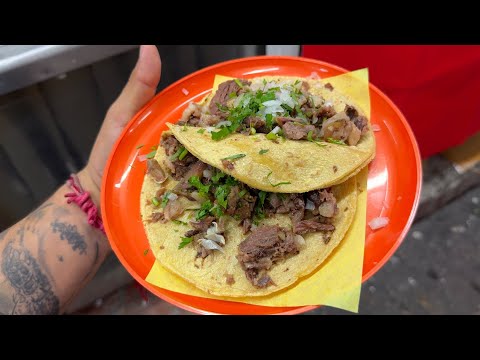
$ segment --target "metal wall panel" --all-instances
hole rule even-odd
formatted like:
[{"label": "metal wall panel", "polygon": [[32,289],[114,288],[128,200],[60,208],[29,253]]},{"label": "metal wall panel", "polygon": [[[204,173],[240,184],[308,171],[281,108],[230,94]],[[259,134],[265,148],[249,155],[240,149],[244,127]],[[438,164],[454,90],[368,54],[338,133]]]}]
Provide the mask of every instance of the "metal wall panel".
[{"label": "metal wall panel", "polygon": [[[80,62],[83,67],[75,69],[68,67],[70,71],[39,83],[0,96],[0,232],[23,217],[53,192],[59,185],[63,183],[71,172],[77,171],[84,166],[107,109],[120,92],[127,80],[138,56],[138,50],[134,49],[119,55],[89,64],[84,61]],[[265,54],[265,45],[159,45],[162,62],[162,78],[158,88],[160,90],[182,77],[201,68],[223,61],[241,57]],[[91,46],[90,52],[99,51],[103,59],[105,51],[115,51],[110,45],[106,48]],[[94,54],[88,52],[88,46],[81,49],[84,59],[95,59]],[[66,57],[72,56],[70,46]],[[66,60],[55,58],[62,63]],[[0,83],[3,78],[0,70]]]}]

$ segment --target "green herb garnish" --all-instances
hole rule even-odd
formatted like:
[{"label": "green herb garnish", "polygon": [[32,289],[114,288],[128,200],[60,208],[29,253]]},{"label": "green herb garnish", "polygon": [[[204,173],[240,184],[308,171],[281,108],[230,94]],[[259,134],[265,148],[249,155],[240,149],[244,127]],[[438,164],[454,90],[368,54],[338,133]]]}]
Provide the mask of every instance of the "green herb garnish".
[{"label": "green herb garnish", "polygon": [[234,80],[239,87],[242,88],[243,88],[243,84],[241,83],[239,79],[234,79]]},{"label": "green herb garnish", "polygon": [[229,94],[229,98],[231,99],[236,97],[238,95],[234,92],[232,92]]},{"label": "green herb garnish", "polygon": [[193,241],[193,237],[181,237],[181,241],[178,247],[178,249],[181,249],[192,242]]},{"label": "green herb garnish", "polygon": [[242,158],[246,156],[246,154],[236,154],[222,159],[220,160],[234,160]]},{"label": "green herb garnish", "polygon": [[207,197],[210,187],[210,185],[204,185],[200,180],[198,176],[193,176],[188,179],[188,183],[196,188],[199,192],[199,194],[205,197]]},{"label": "green herb garnish", "polygon": [[218,183],[220,180],[221,179],[226,176],[226,174],[220,171],[218,171],[211,179],[214,183]]},{"label": "green herb garnish", "polygon": [[157,197],[153,197],[151,201],[152,202],[154,206],[158,207],[160,204],[160,202],[158,198]]},{"label": "green herb garnish", "polygon": [[307,135],[307,140],[321,147],[325,147],[327,145],[323,144],[322,144],[316,141],[312,138],[313,132],[314,131],[309,131]]},{"label": "green herb garnish", "polygon": [[181,153],[178,158],[179,160],[183,160],[188,153],[189,153],[187,149],[184,149]]},{"label": "green herb garnish", "polygon": [[269,140],[276,140],[279,136],[276,134],[271,132],[267,134],[266,137]]},{"label": "green herb garnish", "polygon": [[146,256],[148,254],[149,250],[150,249],[146,249],[145,251],[144,249],[143,255]]},{"label": "green herb garnish", "polygon": [[187,131],[187,126],[188,125],[184,124],[181,130],[183,132]]},{"label": "green herb garnish", "polygon": [[173,162],[173,161],[177,160],[177,159],[182,153],[185,149],[182,145],[169,159]]},{"label": "green herb garnish", "polygon": [[156,151],[157,150],[154,150],[152,151],[146,155],[146,157],[147,159],[151,159],[155,157]]},{"label": "green herb garnish", "polygon": [[331,143],[333,143],[339,145],[346,145],[346,143],[342,140],[338,140],[331,138],[327,138],[327,141]]},{"label": "green herb garnish", "polygon": [[168,203],[169,200],[168,195],[170,195],[171,192],[167,191],[163,197],[163,198],[160,205],[162,207],[160,208],[165,208]]},{"label": "green herb garnish", "polygon": [[266,149],[261,149],[259,152],[260,155],[262,155],[268,152],[270,150]]},{"label": "green herb garnish", "polygon": [[211,200],[208,200],[202,204],[196,215],[196,220],[200,220],[206,217],[209,213],[213,206],[213,204],[209,201]]},{"label": "green herb garnish", "polygon": [[210,213],[214,215],[217,218],[219,218],[224,215],[224,214],[221,207],[217,204],[210,209]]},{"label": "green herb garnish", "polygon": [[202,128],[198,130],[197,133],[203,134],[204,133],[206,129],[204,128]]},{"label": "green herb garnish", "polygon": [[174,223],[178,225],[188,225],[187,223],[179,220],[172,220],[173,222]]},{"label": "green herb garnish", "polygon": [[231,132],[228,127],[224,127],[219,131],[213,132],[211,133],[212,137],[212,139],[217,141],[222,139],[228,136]]},{"label": "green herb garnish", "polygon": [[225,209],[227,208],[227,197],[229,193],[229,187],[228,185],[224,185],[222,186],[218,186],[215,192],[215,197],[217,201],[217,203]]},{"label": "green herb garnish", "polygon": [[265,218],[264,208],[264,204],[267,193],[268,192],[263,191],[259,191],[258,196],[258,200],[256,203],[254,210],[254,221],[253,221],[255,225],[258,225],[259,221]]},{"label": "green herb garnish", "polygon": [[240,191],[239,195],[238,193],[239,198],[242,198],[247,192],[247,190],[243,189],[244,190]]},{"label": "green herb garnish", "polygon": [[267,127],[268,129],[272,129],[273,125],[273,115],[271,114],[266,114],[265,118]]},{"label": "green herb garnish", "polygon": [[290,182],[280,182],[276,184],[273,184],[270,180],[269,178],[272,173],[272,171],[270,171],[266,178],[269,182],[271,186],[276,187],[281,185],[290,184],[292,183]]}]

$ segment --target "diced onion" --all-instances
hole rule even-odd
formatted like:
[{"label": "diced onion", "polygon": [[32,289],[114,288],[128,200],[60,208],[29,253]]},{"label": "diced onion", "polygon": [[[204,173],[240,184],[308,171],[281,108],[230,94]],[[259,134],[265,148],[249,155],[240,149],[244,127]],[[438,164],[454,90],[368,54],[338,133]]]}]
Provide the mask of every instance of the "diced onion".
[{"label": "diced onion", "polygon": [[313,202],[307,199],[305,207],[306,210],[314,210],[315,208],[315,206]]},{"label": "diced onion", "polygon": [[209,133],[210,133],[215,130],[217,129],[214,127],[206,127],[206,131]]},{"label": "diced onion", "polygon": [[283,103],[281,101],[277,100],[268,100],[270,101],[266,101],[262,104],[267,107],[279,106]]},{"label": "diced onion", "polygon": [[207,234],[205,237],[206,239],[214,241],[219,244],[225,245],[225,239],[222,235],[214,233],[212,234]]},{"label": "diced onion", "polygon": [[387,217],[379,217],[372,219],[368,224],[372,230],[374,230],[382,228],[388,225],[389,221],[389,218]]},{"label": "diced onion", "polygon": [[377,132],[381,130],[380,126],[377,124],[372,124],[371,127],[372,131]]},{"label": "diced onion", "polygon": [[212,176],[212,172],[209,170],[207,169],[203,171],[203,177],[208,178],[206,179],[210,179]]},{"label": "diced onion", "polygon": [[216,124],[216,126],[217,128],[223,126],[230,126],[232,125],[231,121],[220,121],[220,122]]},{"label": "diced onion", "polygon": [[142,154],[144,155],[140,155],[136,158],[138,158],[138,161],[143,162],[147,160],[147,155],[149,154]]},{"label": "diced onion", "polygon": [[217,222],[212,222],[212,226],[208,228],[206,234],[207,232],[207,235],[220,233],[219,229],[218,231],[218,226]]},{"label": "diced onion", "polygon": [[183,88],[181,89],[183,90],[181,90],[184,95],[187,96],[189,93],[187,89]]},{"label": "diced onion", "polygon": [[171,201],[175,200],[179,197],[174,193],[169,193],[167,196],[167,198]]},{"label": "diced onion", "polygon": [[302,236],[297,234],[296,236],[295,234],[294,240],[297,245],[301,247],[302,246],[306,244],[305,240]]},{"label": "diced onion", "polygon": [[223,252],[223,249],[214,241],[207,239],[200,239],[199,241],[202,246],[206,249],[211,250],[218,250],[222,252]]},{"label": "diced onion", "polygon": [[271,133],[275,134],[279,134],[277,133],[282,129],[278,126],[276,126],[271,132]]},{"label": "diced onion", "polygon": [[333,105],[332,102],[328,101],[324,103],[324,106],[331,107]]}]

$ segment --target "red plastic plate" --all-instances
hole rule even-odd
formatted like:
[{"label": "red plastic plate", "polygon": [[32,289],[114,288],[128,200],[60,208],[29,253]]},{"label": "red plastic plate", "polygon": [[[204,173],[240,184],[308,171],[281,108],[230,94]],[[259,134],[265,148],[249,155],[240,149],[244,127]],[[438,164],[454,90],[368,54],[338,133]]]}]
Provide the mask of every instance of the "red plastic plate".
[{"label": "red plastic plate", "polygon": [[[180,118],[184,108],[192,101],[198,101],[210,92],[216,74],[245,78],[269,75],[285,75],[306,77],[315,71],[323,78],[341,74],[348,71],[337,66],[320,61],[296,57],[278,57],[267,56],[246,58],[225,62],[200,70],[176,82],[157,95],[128,123],[113,149],[106,167],[102,185],[102,215],[106,231],[112,248],[123,265],[135,279],[150,291],[165,300],[184,309],[198,313],[231,314],[296,314],[316,308],[316,306],[290,307],[266,307],[190,296],[173,292],[151,285],[144,280],[155,260],[150,251],[145,257],[144,252],[149,246],[140,217],[139,198],[146,165],[137,161],[137,155],[148,153],[151,147],[158,144],[162,131],[167,130],[165,122],[175,122]],[[367,223],[374,217],[386,216],[391,220],[387,227],[374,231],[367,226],[363,272],[363,282],[382,267],[402,242],[413,220],[419,200],[422,176],[420,155],[415,138],[405,118],[391,100],[377,88],[370,84],[371,110],[371,123],[379,125],[380,131],[375,132],[377,144],[376,159],[369,165]],[[139,144],[146,144],[142,149],[136,149]],[[183,94],[186,88],[188,95]]]}]

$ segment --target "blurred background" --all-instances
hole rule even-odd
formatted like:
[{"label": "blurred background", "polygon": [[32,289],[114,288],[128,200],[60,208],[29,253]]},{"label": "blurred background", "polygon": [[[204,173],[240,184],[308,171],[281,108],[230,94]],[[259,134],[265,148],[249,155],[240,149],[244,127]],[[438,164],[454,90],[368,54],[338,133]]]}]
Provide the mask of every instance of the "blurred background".
[{"label": "blurred background", "polygon": [[[403,112],[415,133],[422,154],[424,175],[422,197],[416,221],[401,247],[384,268],[363,285],[359,314],[480,314],[480,50],[480,46],[394,46],[238,45],[158,45],[163,64],[160,90],[189,73],[224,60],[257,55],[279,55],[302,56],[323,60],[352,70],[369,67],[372,82],[390,97]],[[126,82],[138,56],[138,45],[0,45],[0,185],[0,232],[28,214],[66,180],[69,174],[77,171],[84,166],[106,111]],[[139,290],[133,280],[112,255],[94,279],[82,292],[69,309],[70,314],[183,314],[187,313]],[[325,307],[310,313],[315,314],[340,314],[345,312]]]}]

